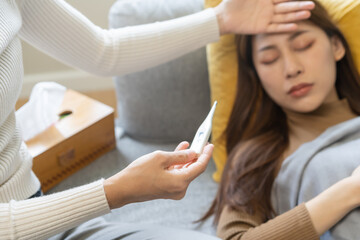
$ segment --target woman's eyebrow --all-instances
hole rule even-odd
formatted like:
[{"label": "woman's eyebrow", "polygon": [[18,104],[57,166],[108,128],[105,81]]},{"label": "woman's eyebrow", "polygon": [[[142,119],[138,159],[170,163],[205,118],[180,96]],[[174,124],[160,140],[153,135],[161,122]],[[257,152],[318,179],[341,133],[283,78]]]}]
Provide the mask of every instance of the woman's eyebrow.
[{"label": "woman's eyebrow", "polygon": [[299,31],[294,33],[291,35],[290,36],[288,39],[288,41],[292,41],[293,40],[297,37],[309,31],[307,30],[302,30],[304,31]]},{"label": "woman's eyebrow", "polygon": [[[298,31],[292,34],[291,34],[287,40],[290,41],[294,40],[294,39],[303,34],[309,31],[307,30],[301,30],[303,31]],[[274,49],[277,47],[274,45],[268,45],[266,46],[265,46],[259,49],[258,52],[260,52],[268,50]]]},{"label": "woman's eyebrow", "polygon": [[277,47],[274,45],[269,45],[264,47],[263,47],[258,50],[258,52],[266,51],[267,50],[274,49]]}]

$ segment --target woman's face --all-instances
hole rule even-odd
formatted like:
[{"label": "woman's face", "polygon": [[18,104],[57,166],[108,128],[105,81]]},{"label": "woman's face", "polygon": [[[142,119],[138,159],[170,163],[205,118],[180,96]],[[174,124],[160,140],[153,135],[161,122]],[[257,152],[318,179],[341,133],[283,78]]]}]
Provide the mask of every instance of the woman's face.
[{"label": "woman's face", "polygon": [[276,34],[261,34],[254,37],[252,41],[253,45],[253,59],[255,67],[263,87],[269,96],[281,107],[290,111],[303,112],[310,112],[316,109],[324,103],[338,100],[338,98],[335,87],[336,73],[336,62],[344,56],[345,52],[343,45],[337,37],[330,38],[318,27],[309,23],[299,23],[299,27],[296,32]]}]

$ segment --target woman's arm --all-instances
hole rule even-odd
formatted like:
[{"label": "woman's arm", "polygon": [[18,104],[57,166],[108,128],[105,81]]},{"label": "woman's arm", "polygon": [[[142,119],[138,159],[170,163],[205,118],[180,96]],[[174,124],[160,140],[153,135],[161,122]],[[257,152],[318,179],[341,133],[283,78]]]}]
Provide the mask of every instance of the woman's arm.
[{"label": "woman's arm", "polygon": [[346,178],[338,182],[320,194],[316,197],[306,203],[306,206],[309,211],[311,219],[318,234],[321,235],[329,229],[334,225],[353,209],[359,206],[360,202],[360,170],[358,167],[354,172],[351,177]]},{"label": "woman's arm", "polygon": [[246,213],[236,211],[226,206],[221,214],[217,230],[217,234],[221,239],[228,240],[249,240],[253,239],[270,240],[315,240],[320,239],[312,223],[308,212],[304,204],[302,204],[291,210],[264,223],[259,215],[250,215]]},{"label": "woman's arm", "polygon": [[255,216],[251,216],[247,214],[237,212],[226,207],[221,216],[218,228],[218,235],[223,239],[232,240],[239,239],[267,239],[271,240],[292,239],[317,239],[334,225],[353,209],[359,206],[360,202],[360,168],[355,170],[351,177],[346,178],[338,182],[311,200],[265,223],[261,223],[261,220]]}]

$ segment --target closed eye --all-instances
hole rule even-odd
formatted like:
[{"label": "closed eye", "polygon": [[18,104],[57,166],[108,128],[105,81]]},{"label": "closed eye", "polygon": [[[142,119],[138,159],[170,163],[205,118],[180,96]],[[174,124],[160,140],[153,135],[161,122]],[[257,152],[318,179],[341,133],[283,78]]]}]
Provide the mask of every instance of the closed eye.
[{"label": "closed eye", "polygon": [[312,42],[311,42],[302,47],[296,47],[295,50],[297,51],[301,51],[299,52],[304,51],[312,47],[315,41],[314,41]]},{"label": "closed eye", "polygon": [[264,60],[260,62],[265,65],[269,65],[273,63],[275,63],[278,58],[277,56],[276,58],[269,60]]}]

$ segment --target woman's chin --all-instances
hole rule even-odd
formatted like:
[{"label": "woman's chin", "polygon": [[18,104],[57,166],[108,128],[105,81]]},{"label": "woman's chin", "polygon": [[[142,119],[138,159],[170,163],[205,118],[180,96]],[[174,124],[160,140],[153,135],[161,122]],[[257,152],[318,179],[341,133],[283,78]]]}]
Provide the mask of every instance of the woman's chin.
[{"label": "woman's chin", "polygon": [[316,110],[320,107],[321,103],[322,102],[318,103],[318,101],[310,100],[308,101],[299,101],[298,103],[291,105],[293,106],[289,106],[285,109],[287,109],[293,112],[304,113],[310,113]]}]

